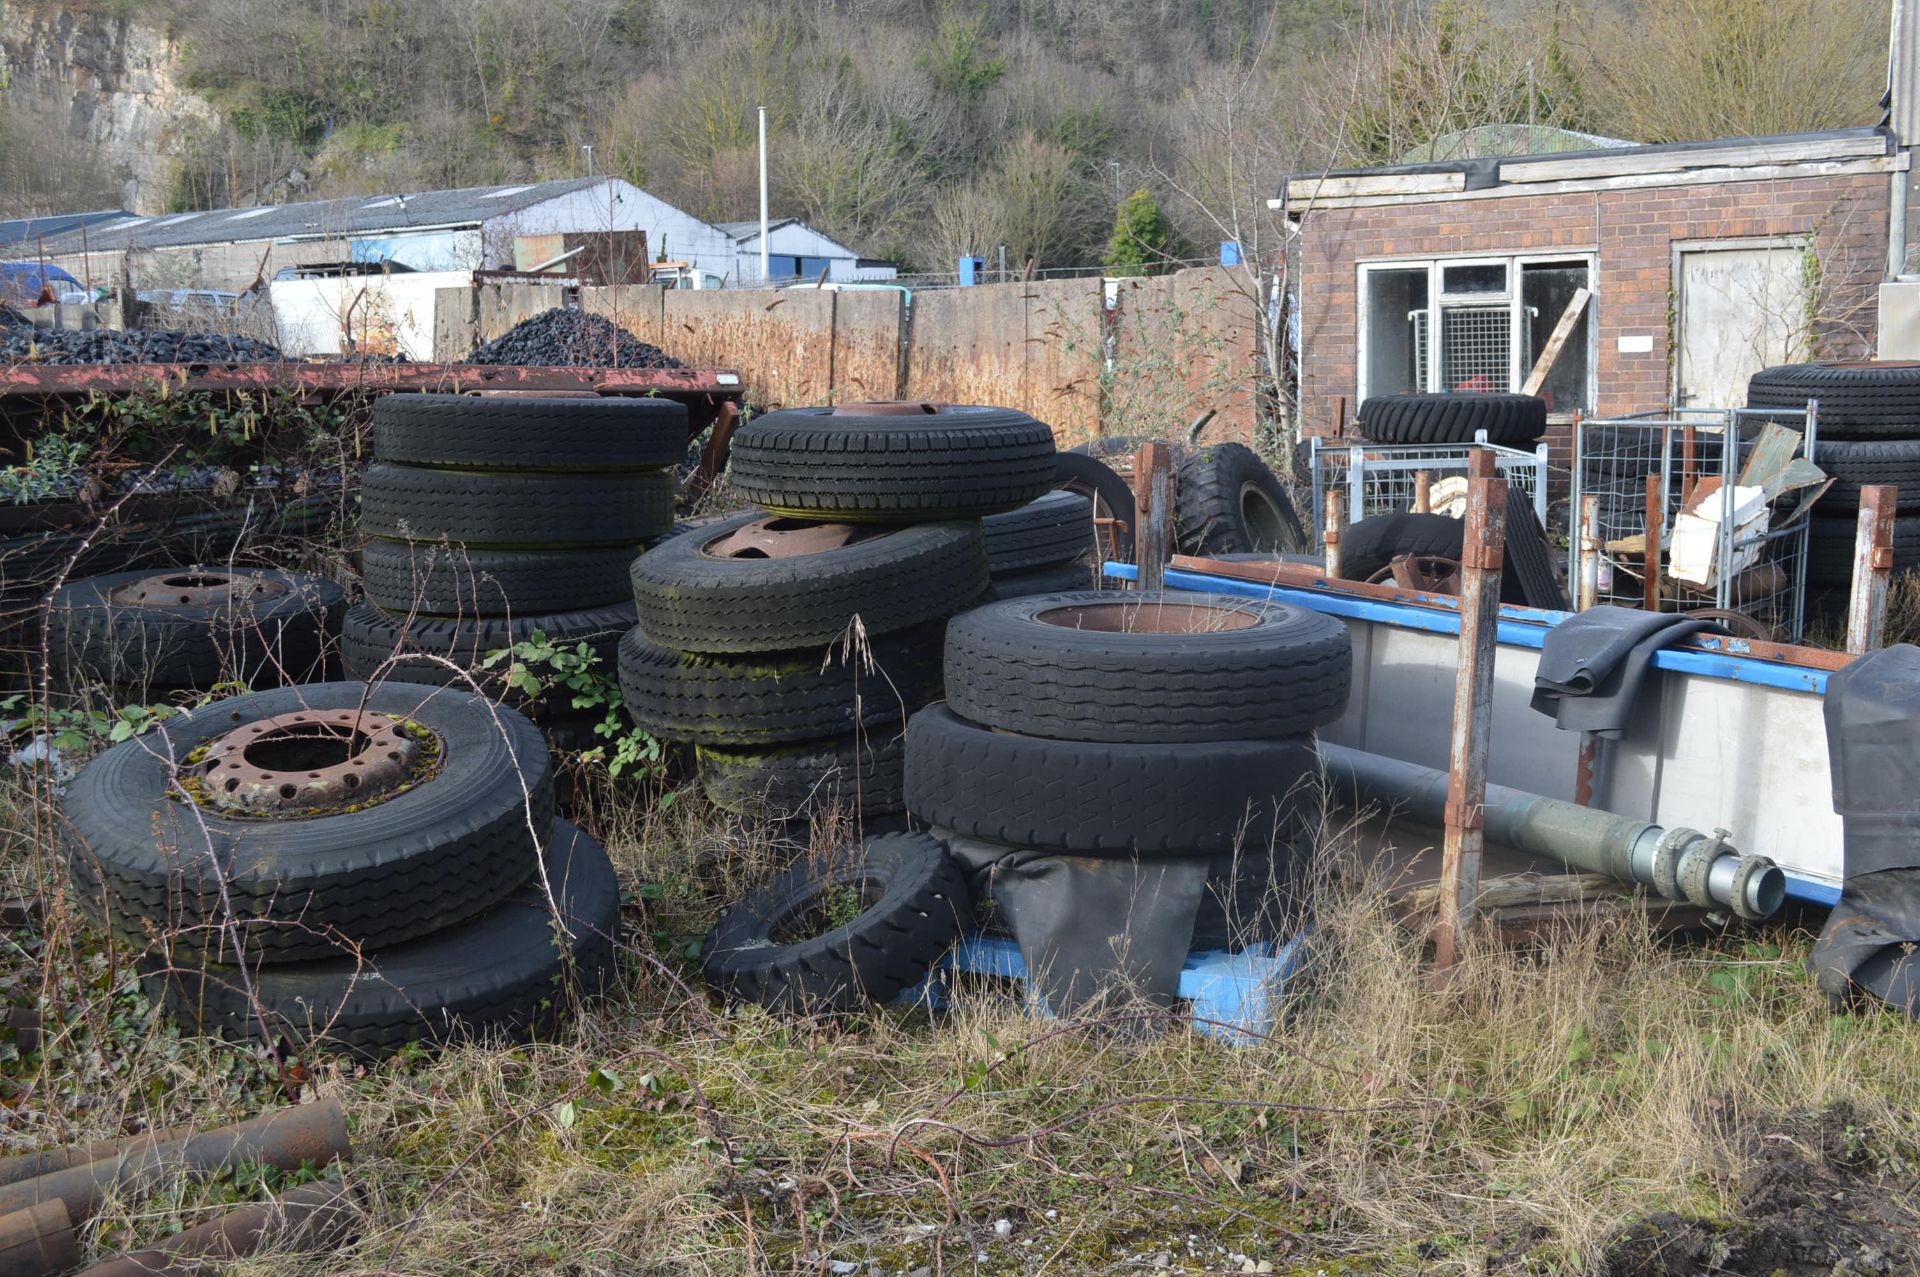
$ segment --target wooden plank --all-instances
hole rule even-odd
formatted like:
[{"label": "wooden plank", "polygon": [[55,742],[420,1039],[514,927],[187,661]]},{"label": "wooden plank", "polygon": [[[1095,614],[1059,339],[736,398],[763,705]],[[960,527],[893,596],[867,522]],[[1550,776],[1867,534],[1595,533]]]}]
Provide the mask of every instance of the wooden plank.
[{"label": "wooden plank", "polygon": [[517,282],[502,282],[478,288],[478,337],[481,342],[492,341],[525,319],[566,304],[566,290],[563,286]]},{"label": "wooden plank", "polygon": [[902,394],[904,294],[891,290],[836,292],[833,319],[830,400],[835,403],[896,399]]},{"label": "wooden plank", "polygon": [[1592,296],[1589,289],[1580,286],[1574,293],[1521,389],[1521,394],[1538,395]]},{"label": "wooden plank", "polygon": [[831,395],[835,294],[818,290],[791,289],[787,290],[671,290],[664,293],[660,348],[693,366],[734,366],[740,370],[751,401],[762,408],[826,405]]},{"label": "wooden plank", "polygon": [[1143,445],[1137,453],[1134,477],[1136,507],[1135,562],[1139,570],[1137,587],[1141,592],[1158,593],[1164,589],[1164,577],[1173,544],[1174,459],[1170,444],[1155,441]]},{"label": "wooden plank", "polygon": [[1894,562],[1893,537],[1898,492],[1893,485],[1864,485],[1861,492],[1849,609],[1846,651],[1858,656],[1878,649],[1884,642],[1889,581]]},{"label": "wooden plank", "polygon": [[1360,174],[1292,179],[1286,186],[1288,204],[1298,200],[1313,201],[1320,199],[1388,195],[1430,194],[1462,191],[1465,187],[1465,173],[1456,171],[1401,174]]},{"label": "wooden plank", "polygon": [[1883,156],[1888,153],[1885,139],[1876,137],[1765,143],[1744,143],[1682,151],[1650,152],[1637,148],[1623,148],[1616,153],[1575,158],[1544,158],[1502,162],[1498,170],[1502,181],[1517,183],[1604,178],[1675,172],[1722,166],[1742,167]]},{"label": "wooden plank", "polygon": [[439,363],[454,363],[466,360],[477,342],[477,291],[469,286],[434,289],[433,359]]}]

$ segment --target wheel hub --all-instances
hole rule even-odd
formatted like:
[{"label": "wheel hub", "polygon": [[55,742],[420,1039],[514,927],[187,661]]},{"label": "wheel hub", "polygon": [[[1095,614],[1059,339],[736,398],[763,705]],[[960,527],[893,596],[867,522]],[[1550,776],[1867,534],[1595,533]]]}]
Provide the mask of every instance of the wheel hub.
[{"label": "wheel hub", "polygon": [[890,529],[835,522],[819,522],[769,515],[739,527],[705,544],[701,549],[703,557],[729,559],[780,559],[801,557],[844,547],[876,535],[881,535]]},{"label": "wheel hub", "polygon": [[248,599],[275,597],[286,593],[288,588],[284,582],[247,574],[212,571],[188,570],[158,574],[121,585],[110,593],[110,600],[116,604],[152,606],[216,606]]},{"label": "wheel hub", "polygon": [[1404,589],[1433,594],[1458,595],[1461,589],[1461,565],[1457,560],[1431,555],[1399,555],[1387,566],[1369,577],[1371,583],[1396,585]]},{"label": "wheel hub", "polygon": [[364,710],[303,711],[263,719],[233,730],[211,742],[198,766],[206,802],[230,812],[267,816],[309,812],[316,808],[366,804],[392,795],[414,779],[435,738],[398,717]]}]

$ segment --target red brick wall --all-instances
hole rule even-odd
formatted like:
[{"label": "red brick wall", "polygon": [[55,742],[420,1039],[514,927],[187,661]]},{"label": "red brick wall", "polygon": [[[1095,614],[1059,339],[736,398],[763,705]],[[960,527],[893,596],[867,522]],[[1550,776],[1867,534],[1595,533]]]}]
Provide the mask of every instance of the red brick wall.
[{"label": "red brick wall", "polygon": [[[1889,186],[1885,175],[1861,174],[1733,183],[1721,185],[1495,197],[1432,203],[1309,212],[1301,223],[1302,420],[1306,434],[1332,435],[1340,397],[1346,397],[1349,428],[1357,402],[1358,261],[1565,250],[1596,255],[1596,284],[1590,319],[1596,326],[1597,412],[1614,415],[1661,407],[1670,393],[1669,316],[1674,242],[1813,235],[1824,275],[1818,353],[1826,357],[1863,357],[1872,352],[1875,290],[1884,272]],[[1622,354],[1617,338],[1645,334],[1654,340],[1650,354]],[[1567,426],[1550,431],[1557,459],[1565,446]]]}]

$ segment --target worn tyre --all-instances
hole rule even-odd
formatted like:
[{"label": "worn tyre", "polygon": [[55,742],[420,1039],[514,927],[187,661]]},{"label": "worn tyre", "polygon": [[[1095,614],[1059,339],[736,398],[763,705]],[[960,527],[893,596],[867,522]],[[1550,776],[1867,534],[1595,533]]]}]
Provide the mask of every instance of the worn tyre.
[{"label": "worn tyre", "polygon": [[769,510],[798,517],[902,522],[976,517],[1020,507],[1053,488],[1055,450],[1051,428],[1015,410],[988,407],[948,406],[924,415],[869,414],[824,408],[791,409],[767,414],[739,430],[732,441],[730,476],[735,490]]},{"label": "worn tyre", "polygon": [[1096,567],[1091,561],[1084,560],[1026,572],[995,576],[989,581],[987,601],[1002,601],[1038,595],[1090,590],[1100,588]]},{"label": "worn tyre", "polygon": [[[536,863],[535,829],[544,834],[552,814],[552,774],[546,744],[532,724],[515,712],[450,688],[316,684],[235,698],[168,720],[143,737],[114,746],[89,764],[71,786],[63,808],[77,842],[68,860],[82,899],[117,934],[141,945],[161,934],[184,930],[180,943],[190,948],[221,944],[222,893],[230,900],[249,949],[264,961],[291,962],[337,955],[344,945],[379,947],[448,927],[495,903],[523,882]],[[360,708],[399,717],[434,733],[438,761],[377,802],[279,818],[233,815],[208,803],[178,801],[170,776],[175,766],[191,777],[200,749],[237,727],[298,710],[352,711]]]},{"label": "worn tyre", "polygon": [[619,674],[625,710],[637,727],[664,741],[722,746],[762,746],[843,736],[896,723],[941,694],[943,621],[871,639],[866,653],[832,649],[739,656],[720,656],[678,652],[649,642],[639,626],[629,632],[619,645]]},{"label": "worn tyre", "polygon": [[1177,744],[1123,744],[1062,741],[1005,733],[964,721],[947,706],[932,706],[910,719],[907,741],[906,795],[909,812],[931,824],[1016,847],[1109,855],[1208,854],[1294,839],[1312,825],[1319,792],[1318,760],[1312,737]]},{"label": "worn tyre", "polygon": [[389,615],[366,603],[349,608],[342,625],[341,651],[344,670],[355,678],[428,685],[466,687],[465,671],[490,693],[500,691],[508,657],[486,666],[488,657],[539,635],[571,651],[583,644],[598,658],[598,670],[611,675],[615,669],[619,639],[634,626],[635,614],[631,604],[623,604],[564,613],[522,615],[509,618],[449,618]]},{"label": "worn tyre", "polygon": [[671,476],[663,473],[538,475],[470,473],[375,463],[366,470],[361,487],[361,529],[371,536],[402,541],[504,547],[624,547],[667,534],[673,526],[674,491]]},{"label": "worn tyre", "polygon": [[1749,379],[1748,407],[1804,410],[1809,400],[1818,400],[1818,439],[1902,438],[1920,434],[1920,362],[1890,361],[1862,361],[1854,362],[1819,362],[1779,366],[1762,370]]},{"label": "worn tyre", "polygon": [[[1443,515],[1402,513],[1369,517],[1349,526],[1342,537],[1341,579],[1365,581],[1390,567],[1394,559],[1402,555],[1431,556],[1460,561],[1464,551],[1464,521]],[[1526,602],[1525,586],[1516,572],[1504,571],[1501,582],[1501,602],[1523,606]]]},{"label": "worn tyre", "polygon": [[[702,947],[702,969],[708,984],[732,998],[784,1011],[847,1011],[866,1001],[885,1002],[918,983],[960,935],[972,916],[971,894],[964,874],[939,841],[921,833],[896,833],[867,838],[858,850],[823,868],[805,859],[725,913]],[[841,895],[865,905],[849,920],[837,916]]]},{"label": "worn tyre", "polygon": [[739,537],[761,529],[777,536],[806,534],[818,525],[751,512],[712,525],[701,534],[676,537],[639,556],[632,565],[631,577],[641,625],[651,641],[676,650],[721,653],[781,651],[824,646],[841,640],[856,616],[868,637],[890,633],[952,612],[980,597],[989,575],[984,541],[978,521],[937,523],[887,529],[853,526],[849,542],[813,552],[774,557],[740,546]]},{"label": "worn tyre", "polygon": [[339,1049],[373,1061],[415,1042],[442,1043],[457,1039],[520,1040],[552,1025],[575,998],[595,996],[613,983],[619,924],[619,888],[614,868],[601,845],[566,821],[556,820],[542,860],[544,870],[490,909],[466,921],[368,952],[248,972],[255,997],[250,1001],[237,968],[150,955],[142,964],[146,986],[176,1019],[203,1032],[241,1039],[258,1036],[261,1015],[274,1035],[296,1045]]},{"label": "worn tyre", "polygon": [[946,642],[947,698],[953,713],[983,727],[1062,740],[1153,743],[1255,740],[1310,732],[1344,713],[1351,680],[1352,648],[1344,623],[1303,608],[1220,595],[1090,591],[1029,597],[980,606],[949,621]]},{"label": "worn tyre", "polygon": [[1514,394],[1457,392],[1440,394],[1413,393],[1377,396],[1366,399],[1359,409],[1357,425],[1362,438],[1389,444],[1442,444],[1474,442],[1477,433],[1484,430],[1488,443],[1508,446],[1534,443],[1545,433],[1546,401],[1536,396]]},{"label": "worn tyre", "polygon": [[1897,489],[1897,508],[1904,511],[1920,511],[1920,438],[1847,441],[1821,439],[1817,445],[1817,466],[1836,480],[1819,501],[1823,513],[1858,508],[1863,485],[1894,485]]},{"label": "worn tyre", "polygon": [[1301,552],[1310,544],[1285,487],[1269,467],[1250,449],[1237,443],[1223,443],[1180,451],[1175,488],[1175,533],[1181,553],[1196,555],[1252,551]]},{"label": "worn tyre", "polygon": [[1097,520],[1110,520],[1104,527],[1096,524],[1096,553],[1109,555],[1118,560],[1131,561],[1136,507],[1134,494],[1126,481],[1101,459],[1076,452],[1063,452],[1056,456],[1055,488],[1087,496],[1093,502],[1092,516]]},{"label": "worn tyre", "polygon": [[52,595],[47,634],[52,661],[69,682],[92,681],[133,687],[207,689],[223,681],[266,687],[324,677],[326,660],[347,602],[340,585],[316,576],[261,568],[191,567],[179,569],[152,568],[83,578],[60,586]]},{"label": "worn tyre", "polygon": [[1094,550],[1092,500],[1077,493],[1055,490],[1016,510],[987,517],[982,521],[991,573],[997,576],[1067,563],[1089,556]]},{"label": "worn tyre", "polygon": [[738,815],[788,819],[839,808],[865,818],[904,811],[904,737],[898,728],[890,726],[862,736],[753,750],[700,746],[696,751],[702,788],[715,806]]},{"label": "worn tyre", "polygon": [[362,553],[362,581],[368,600],[389,611],[437,616],[502,616],[573,611],[624,602],[630,591],[628,569],[640,546],[577,550],[498,550],[448,545],[418,545],[378,538],[367,543]]},{"label": "worn tyre", "polygon": [[[1857,517],[1814,517],[1809,524],[1807,575],[1809,582],[1845,586],[1852,582],[1857,526]],[[1895,570],[1905,570],[1920,566],[1920,516],[1897,517],[1894,524],[1893,555]]]},{"label": "worn tyre", "polygon": [[667,399],[628,397],[580,398],[533,398],[394,393],[377,400],[372,411],[375,460],[418,466],[508,470],[517,472],[658,469],[676,465],[686,453],[689,417],[685,406]]}]

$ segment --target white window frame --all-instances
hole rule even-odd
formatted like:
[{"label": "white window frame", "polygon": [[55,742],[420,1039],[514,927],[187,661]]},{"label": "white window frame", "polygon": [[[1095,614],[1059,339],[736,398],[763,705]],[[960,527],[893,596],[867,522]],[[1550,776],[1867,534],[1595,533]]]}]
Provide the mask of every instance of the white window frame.
[{"label": "white window frame", "polygon": [[[1486,306],[1503,302],[1510,307],[1510,353],[1509,386],[1517,390],[1532,369],[1526,361],[1526,343],[1518,339],[1523,332],[1522,271],[1526,265],[1584,262],[1588,273],[1587,287],[1596,300],[1589,303],[1586,340],[1587,374],[1582,397],[1585,406],[1597,402],[1598,325],[1592,317],[1597,298],[1597,254],[1592,250],[1570,249],[1564,251],[1460,256],[1370,259],[1357,263],[1357,314],[1356,381],[1360,401],[1373,394],[1369,381],[1370,276],[1377,271],[1428,270],[1427,343],[1427,386],[1420,388],[1429,393],[1440,392],[1443,360],[1441,311],[1451,307]],[[1442,294],[1445,268],[1478,265],[1504,265],[1508,273],[1503,293]],[[1574,408],[1553,413],[1556,418],[1571,417]]]}]

